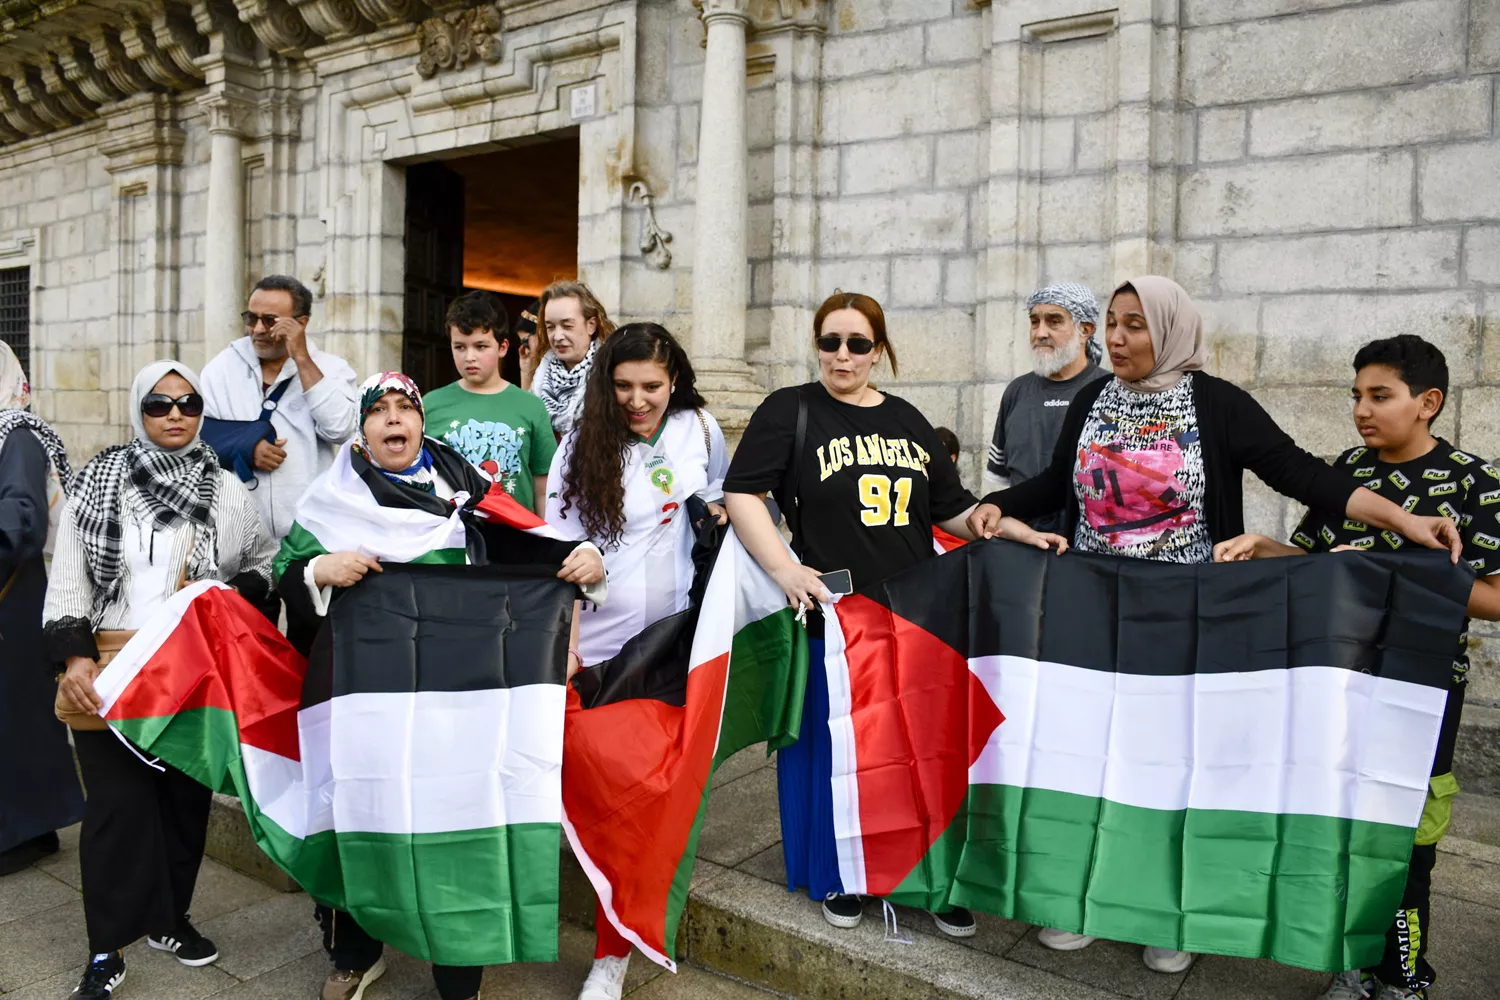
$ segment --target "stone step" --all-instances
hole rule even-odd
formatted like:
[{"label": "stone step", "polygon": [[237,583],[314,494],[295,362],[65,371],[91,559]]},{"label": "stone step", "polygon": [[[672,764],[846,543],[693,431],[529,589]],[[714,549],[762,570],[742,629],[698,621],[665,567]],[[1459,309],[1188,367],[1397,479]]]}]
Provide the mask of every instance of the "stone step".
[{"label": "stone step", "polygon": [[1500,708],[1471,702],[1465,705],[1454,756],[1454,771],[1464,792],[1500,795]]}]

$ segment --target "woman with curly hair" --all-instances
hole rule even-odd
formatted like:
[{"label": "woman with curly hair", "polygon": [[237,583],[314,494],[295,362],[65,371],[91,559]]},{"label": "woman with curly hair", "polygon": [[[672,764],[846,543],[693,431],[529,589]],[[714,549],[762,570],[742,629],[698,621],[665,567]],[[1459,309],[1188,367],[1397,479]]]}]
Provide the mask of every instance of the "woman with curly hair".
[{"label": "woman with curly hair", "polygon": [[[553,459],[546,520],[565,537],[591,541],[602,549],[612,591],[606,607],[587,607],[580,616],[580,658],[585,668],[597,668],[617,655],[625,643],[653,623],[687,608],[694,577],[693,548],[695,534],[689,513],[690,499],[706,503],[708,513],[723,524],[722,483],[729,463],[723,434],[695,387],[693,370],[684,350],[666,329],[654,323],[628,324],[599,346],[581,417]],[[617,1000],[621,995],[631,946],[614,928],[601,905],[597,918],[596,959],[578,1000]]]}]

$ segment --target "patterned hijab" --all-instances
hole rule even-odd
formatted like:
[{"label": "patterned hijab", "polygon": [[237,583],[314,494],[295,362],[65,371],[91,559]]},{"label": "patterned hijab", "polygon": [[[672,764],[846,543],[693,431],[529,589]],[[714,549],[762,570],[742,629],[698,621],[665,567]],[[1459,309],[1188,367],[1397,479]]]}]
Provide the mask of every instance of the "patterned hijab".
[{"label": "patterned hijab", "polygon": [[197,435],[185,445],[170,450],[149,440],[140,404],[162,378],[173,372],[183,378],[195,392],[202,392],[198,373],[177,361],[165,360],[146,365],[132,381],[129,402],[131,423],[136,436],[130,443],[104,450],[79,472],[74,493],[77,528],[96,590],[95,609],[101,608],[116,599],[122,576],[121,542],[123,537],[124,505],[127,499],[152,527],[153,550],[155,533],[186,522],[193,530],[193,545],[186,564],[187,580],[215,579],[218,573],[216,524],[213,516],[221,480],[217,456]]},{"label": "patterned hijab", "polygon": [[[354,449],[372,466],[393,482],[428,493],[435,493],[435,477],[432,454],[426,443],[425,432],[425,413],[419,388],[409,376],[399,372],[383,371],[371,376],[360,387],[359,424]],[[420,452],[415,462],[407,469],[395,472],[383,468],[374,458],[364,431],[365,420],[374,404],[390,392],[398,392],[408,397],[424,420],[424,435]]]},{"label": "patterned hijab", "polygon": [[44,552],[50,554],[67,489],[71,486],[73,477],[64,444],[53,428],[40,417],[30,412],[31,392],[24,371],[9,345],[0,340],[0,449],[2,449],[11,432],[21,426],[32,431],[48,456],[49,463],[45,493],[48,506],[49,530]]},{"label": "patterned hijab", "polygon": [[1154,366],[1144,379],[1123,384],[1137,392],[1151,394],[1165,391],[1176,385],[1187,372],[1203,370],[1206,362],[1201,316],[1186,291],[1171,278],[1149,275],[1128,280],[1116,288],[1110,301],[1123,290],[1133,288],[1142,303],[1149,330],[1154,356]]}]

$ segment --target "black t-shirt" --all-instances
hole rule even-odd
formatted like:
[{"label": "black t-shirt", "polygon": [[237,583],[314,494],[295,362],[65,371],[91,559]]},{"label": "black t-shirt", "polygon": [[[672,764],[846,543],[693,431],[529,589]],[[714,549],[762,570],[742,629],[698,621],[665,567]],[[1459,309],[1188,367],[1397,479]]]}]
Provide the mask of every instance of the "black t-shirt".
[{"label": "black t-shirt", "polygon": [[808,407],[807,429],[800,475],[800,531],[794,542],[806,564],[824,573],[848,568],[857,591],[934,555],[932,525],[962,513],[977,501],[962,485],[957,472],[934,428],[911,403],[887,393],[881,405],[859,407],[832,399],[820,381],[773,392],[754,413],[734,456],[723,488],[727,492],[754,494],[772,491],[780,508],[796,522],[790,497],[784,495],[784,482],[794,446],[798,392],[804,393]]},{"label": "black t-shirt", "polygon": [[[1341,454],[1333,465],[1354,481],[1419,516],[1445,516],[1458,524],[1463,544],[1462,557],[1480,578],[1500,572],[1500,469],[1469,453],[1458,450],[1446,441],[1438,438],[1436,447],[1421,457],[1397,465],[1380,461],[1377,453],[1366,447],[1356,447]],[[1326,552],[1341,544],[1376,552],[1392,552],[1410,544],[1403,536],[1347,519],[1342,512],[1309,511],[1293,532],[1292,543],[1310,552]],[[1469,665],[1466,636],[1461,638],[1455,661],[1455,685],[1465,682]]]}]

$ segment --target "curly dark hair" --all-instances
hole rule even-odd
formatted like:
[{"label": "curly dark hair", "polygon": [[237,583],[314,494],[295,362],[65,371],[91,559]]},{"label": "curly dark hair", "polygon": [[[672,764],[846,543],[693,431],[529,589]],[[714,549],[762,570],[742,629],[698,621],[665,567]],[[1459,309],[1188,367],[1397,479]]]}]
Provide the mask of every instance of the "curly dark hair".
[{"label": "curly dark hair", "polygon": [[665,328],[656,323],[632,323],[618,329],[609,339],[601,342],[586,385],[583,412],[572,437],[570,458],[560,493],[563,514],[572,506],[577,506],[581,523],[590,538],[611,545],[618,543],[625,527],[623,470],[624,458],[633,436],[614,391],[614,373],[617,366],[624,362],[653,361],[664,365],[674,385],[663,420],[676,411],[702,408],[706,403],[695,387],[695,374],[685,350]]}]

